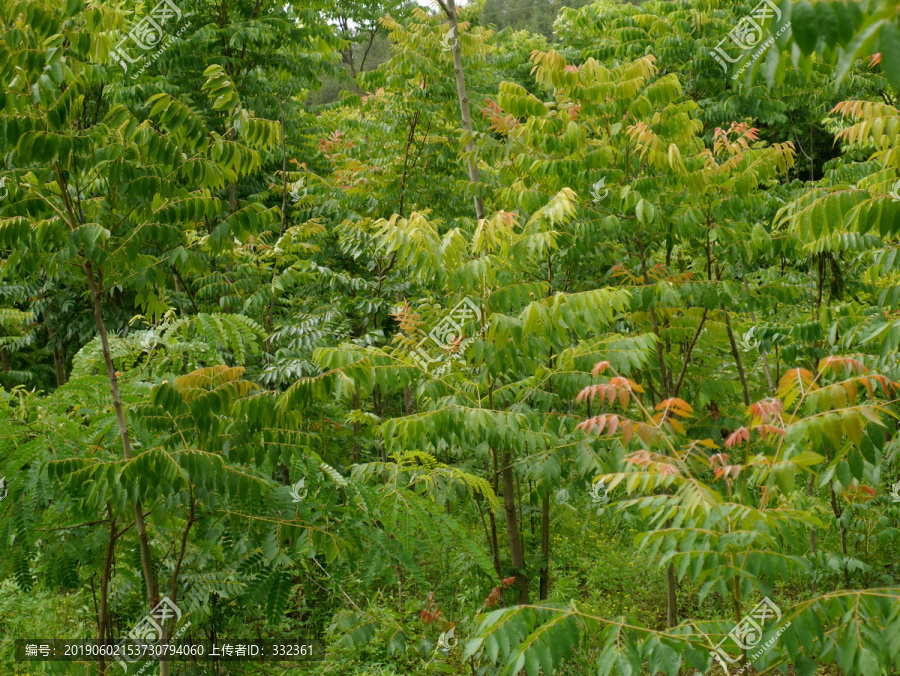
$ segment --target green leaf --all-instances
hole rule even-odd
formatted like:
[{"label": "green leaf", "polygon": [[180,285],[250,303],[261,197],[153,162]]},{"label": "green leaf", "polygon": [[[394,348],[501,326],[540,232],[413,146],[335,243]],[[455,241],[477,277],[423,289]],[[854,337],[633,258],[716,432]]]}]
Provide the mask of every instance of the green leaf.
[{"label": "green leaf", "polygon": [[882,59],[881,64],[881,68],[883,73],[886,78],[895,89],[900,89],[900,29],[893,23],[886,23],[881,30],[879,38],[879,42]]},{"label": "green leaf", "polygon": [[848,462],[842,459],[837,466],[837,478],[845,489],[850,486],[852,482],[852,477]]},{"label": "green leaf", "polygon": [[834,449],[838,451],[841,447],[843,438],[840,413],[829,413],[824,416],[822,424],[823,431],[826,437]]},{"label": "green leaf", "polygon": [[667,645],[660,643],[653,649],[649,659],[649,665],[651,674],[655,674],[660,670],[668,676],[677,676],[679,670],[681,665],[681,658],[675,650]]},{"label": "green leaf", "polygon": [[776,484],[783,493],[787,494],[791,493],[794,489],[795,484],[796,468],[792,463],[778,463],[773,470]]},{"label": "green leaf", "polygon": [[818,31],[816,13],[814,8],[807,0],[794,5],[792,10],[791,27],[796,43],[804,54],[809,54],[814,50],[818,40]]},{"label": "green leaf", "polygon": [[864,476],[864,472],[865,466],[863,458],[860,452],[857,448],[851,448],[847,455],[848,466],[853,477],[857,479],[862,479]]}]

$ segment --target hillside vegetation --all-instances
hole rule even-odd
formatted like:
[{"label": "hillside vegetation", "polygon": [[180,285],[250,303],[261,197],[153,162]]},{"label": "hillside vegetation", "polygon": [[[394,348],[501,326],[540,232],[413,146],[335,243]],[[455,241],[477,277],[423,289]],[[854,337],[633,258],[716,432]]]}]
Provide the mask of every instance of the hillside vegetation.
[{"label": "hillside vegetation", "polygon": [[[0,674],[413,676],[770,674],[874,676],[898,673],[900,653],[900,0],[820,2],[476,0],[469,2],[217,0],[0,0]],[[193,655],[125,662],[107,655],[56,661],[23,658],[25,645],[58,638],[116,645],[130,637],[197,647],[232,640],[315,643],[315,659],[219,661]]]}]

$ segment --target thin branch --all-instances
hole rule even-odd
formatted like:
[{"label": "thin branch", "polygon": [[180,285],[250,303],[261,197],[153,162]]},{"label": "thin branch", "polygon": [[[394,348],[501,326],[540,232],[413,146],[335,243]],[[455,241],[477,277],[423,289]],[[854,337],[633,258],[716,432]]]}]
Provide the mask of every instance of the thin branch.
[{"label": "thin branch", "polygon": [[672,396],[677,397],[683,382],[683,381],[692,351],[699,337],[706,319],[707,318],[708,308],[704,308],[703,315],[692,340],[687,348],[683,364],[679,377]]}]

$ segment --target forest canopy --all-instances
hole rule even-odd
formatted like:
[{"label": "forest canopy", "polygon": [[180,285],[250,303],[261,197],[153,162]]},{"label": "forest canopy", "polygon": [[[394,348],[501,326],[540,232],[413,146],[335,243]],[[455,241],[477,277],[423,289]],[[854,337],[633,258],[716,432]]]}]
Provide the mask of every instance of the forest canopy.
[{"label": "forest canopy", "polygon": [[[0,674],[313,674],[317,676],[819,674],[888,675],[900,668],[900,0],[646,0],[433,0],[213,0],[0,0]],[[265,661],[211,650],[231,640],[269,648]],[[174,651],[122,655],[138,642]]]}]

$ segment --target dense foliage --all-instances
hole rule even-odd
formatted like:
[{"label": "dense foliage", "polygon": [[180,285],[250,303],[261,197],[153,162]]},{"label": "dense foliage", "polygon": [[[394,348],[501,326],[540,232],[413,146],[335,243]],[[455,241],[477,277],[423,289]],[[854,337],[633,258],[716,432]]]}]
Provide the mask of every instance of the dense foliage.
[{"label": "dense foliage", "polygon": [[74,663],[15,661],[15,639],[82,638],[116,643],[165,598],[180,611],[160,628],[164,639],[321,639],[326,659],[305,664],[189,661],[136,663],[126,673],[417,674],[890,674],[900,667],[900,407],[900,1],[730,2],[723,0],[573,1],[371,2],[0,0],[0,674],[110,674],[122,668],[107,659]]}]

